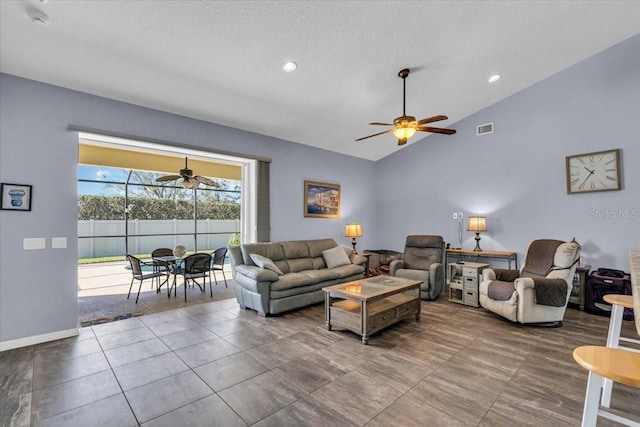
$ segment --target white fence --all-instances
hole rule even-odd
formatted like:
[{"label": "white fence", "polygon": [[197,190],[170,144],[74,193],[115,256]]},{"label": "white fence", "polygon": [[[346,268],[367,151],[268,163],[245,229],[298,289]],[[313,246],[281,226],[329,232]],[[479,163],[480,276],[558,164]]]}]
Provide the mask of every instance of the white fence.
[{"label": "white fence", "polygon": [[[197,248],[194,236],[194,220],[128,220],[128,252],[134,254],[147,254],[158,247],[174,248],[178,245],[183,245],[189,250],[212,250],[227,245],[229,238],[233,233],[240,232],[240,220],[197,220]],[[126,251],[125,244],[125,222],[121,220],[80,220],[78,224],[78,258],[91,258],[123,255]],[[180,233],[191,233],[188,235],[174,235]],[[150,234],[154,236],[136,236]]]}]

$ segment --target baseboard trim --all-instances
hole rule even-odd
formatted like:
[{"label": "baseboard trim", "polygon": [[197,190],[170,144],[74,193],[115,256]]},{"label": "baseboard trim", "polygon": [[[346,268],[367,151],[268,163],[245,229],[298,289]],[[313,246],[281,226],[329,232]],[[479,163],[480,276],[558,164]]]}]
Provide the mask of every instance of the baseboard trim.
[{"label": "baseboard trim", "polygon": [[79,335],[79,328],[74,328],[72,329],[58,331],[46,334],[27,337],[14,340],[0,342],[0,352],[47,342],[71,337]]}]

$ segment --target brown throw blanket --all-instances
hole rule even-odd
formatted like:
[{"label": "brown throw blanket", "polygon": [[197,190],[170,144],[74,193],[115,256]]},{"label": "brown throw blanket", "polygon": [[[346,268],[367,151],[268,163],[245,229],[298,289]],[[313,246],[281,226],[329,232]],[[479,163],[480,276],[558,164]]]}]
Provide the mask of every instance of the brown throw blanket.
[{"label": "brown throw blanket", "polygon": [[530,245],[527,254],[524,267],[523,266],[521,277],[543,278],[547,276],[551,270],[554,264],[554,257],[557,249],[563,242],[558,240],[544,239],[533,241]]},{"label": "brown throw blanket", "polygon": [[509,300],[512,296],[515,290],[514,281],[507,282],[507,281],[494,280],[489,283],[487,292],[488,296],[491,300],[504,301]]},{"label": "brown throw blanket", "polygon": [[515,281],[516,278],[520,277],[520,271],[516,269],[493,269],[494,272],[496,276],[496,280],[500,281],[511,282]]},{"label": "brown throw blanket", "polygon": [[540,305],[545,305],[559,307],[564,306],[566,300],[568,288],[566,280],[561,279],[533,279],[535,284],[536,303]]}]

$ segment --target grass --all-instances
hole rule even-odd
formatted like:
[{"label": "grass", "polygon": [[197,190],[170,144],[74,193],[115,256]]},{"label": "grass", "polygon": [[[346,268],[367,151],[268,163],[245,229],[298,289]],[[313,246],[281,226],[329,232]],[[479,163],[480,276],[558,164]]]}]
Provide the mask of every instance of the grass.
[{"label": "grass", "polygon": [[[86,258],[78,259],[78,265],[92,264],[97,263],[103,263],[110,262],[125,261],[125,255],[117,255],[119,256],[102,257],[90,258]],[[147,260],[151,258],[151,254],[138,254],[133,256],[143,260]],[[185,255],[189,255],[195,253],[194,251],[187,251]],[[208,250],[203,250],[198,252],[214,252],[210,249]]]},{"label": "grass", "polygon": [[[90,264],[97,263],[101,263],[119,261],[124,261],[125,257],[121,255],[121,256],[102,257],[94,258],[86,258],[78,259],[78,265]],[[151,255],[147,255],[148,258]],[[144,255],[141,256],[144,257]]]}]

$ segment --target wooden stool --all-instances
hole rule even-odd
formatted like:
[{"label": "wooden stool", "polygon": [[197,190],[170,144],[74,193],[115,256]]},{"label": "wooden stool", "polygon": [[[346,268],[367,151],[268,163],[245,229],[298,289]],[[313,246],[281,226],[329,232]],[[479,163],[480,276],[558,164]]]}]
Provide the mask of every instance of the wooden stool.
[{"label": "wooden stool", "polygon": [[582,420],[582,427],[595,427],[598,415],[628,426],[640,427],[640,423],[616,415],[599,408],[600,389],[604,378],[640,389],[640,353],[633,352],[616,348],[611,348],[599,346],[582,346],[574,349],[573,356],[577,363],[589,371],[585,401]]},{"label": "wooden stool", "polygon": [[[624,310],[626,308],[633,308],[633,298],[631,295],[609,294],[603,297],[604,301],[612,305],[612,310],[609,327],[606,347],[615,348],[623,348],[631,351],[640,352],[640,350],[633,348],[618,345],[620,341],[628,342],[640,345],[640,340],[620,336]],[[601,403],[603,407],[610,407],[610,403],[613,383],[610,379],[605,378],[603,384],[603,391]]]}]

